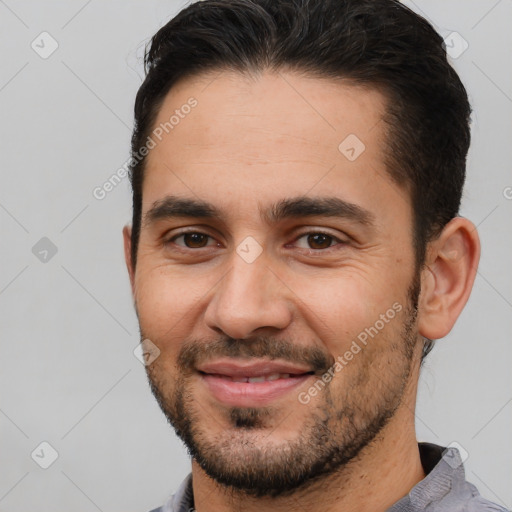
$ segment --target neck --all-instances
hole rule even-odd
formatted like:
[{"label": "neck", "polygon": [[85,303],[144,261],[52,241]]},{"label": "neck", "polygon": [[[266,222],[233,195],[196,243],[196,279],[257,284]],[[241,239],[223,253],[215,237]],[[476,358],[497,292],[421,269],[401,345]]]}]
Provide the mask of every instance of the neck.
[{"label": "neck", "polygon": [[419,482],[425,477],[420,457],[414,426],[414,407],[416,396],[416,386],[410,382],[404,400],[394,416],[373,442],[364,448],[359,455],[339,470],[297,490],[294,494],[275,498],[267,497],[255,498],[219,484],[209,477],[196,462],[192,459],[192,475],[195,510],[199,512],[232,512],[240,510],[247,512],[284,512],[308,510],[310,512],[384,512],[408,493]]}]

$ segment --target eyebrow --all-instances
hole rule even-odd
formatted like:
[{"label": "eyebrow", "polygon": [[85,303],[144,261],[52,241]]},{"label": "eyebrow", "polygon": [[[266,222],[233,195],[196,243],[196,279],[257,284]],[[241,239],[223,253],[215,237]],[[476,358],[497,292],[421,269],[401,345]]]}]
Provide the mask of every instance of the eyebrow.
[{"label": "eyebrow", "polygon": [[[260,216],[269,225],[275,224],[285,219],[302,218],[319,216],[348,219],[364,226],[371,227],[375,221],[375,215],[371,212],[358,205],[346,201],[338,197],[321,197],[299,196],[280,200],[265,210],[260,207]],[[144,216],[144,224],[150,224],[160,220],[174,218],[187,218],[224,219],[223,213],[214,205],[202,200],[170,195],[154,203]]]}]

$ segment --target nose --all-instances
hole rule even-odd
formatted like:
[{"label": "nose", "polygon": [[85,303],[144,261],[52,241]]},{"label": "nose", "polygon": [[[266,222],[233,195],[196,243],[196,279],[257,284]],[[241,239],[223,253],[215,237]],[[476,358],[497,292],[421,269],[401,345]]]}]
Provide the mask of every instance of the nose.
[{"label": "nose", "polygon": [[234,253],[230,261],[230,268],[213,291],[213,296],[207,307],[204,318],[208,327],[218,332],[220,331],[231,338],[242,339],[252,336],[256,330],[264,328],[268,329],[281,330],[286,328],[292,320],[291,303],[289,297],[290,291],[275,272],[268,265],[263,255],[251,263],[244,261],[238,254]]}]

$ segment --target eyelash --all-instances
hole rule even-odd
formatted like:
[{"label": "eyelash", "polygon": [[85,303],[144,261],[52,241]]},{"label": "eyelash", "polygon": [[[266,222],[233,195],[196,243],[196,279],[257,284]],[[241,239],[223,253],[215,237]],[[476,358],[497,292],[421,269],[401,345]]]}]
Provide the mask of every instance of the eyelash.
[{"label": "eyelash", "polygon": [[[312,251],[315,253],[324,252],[329,252],[339,246],[347,245],[348,241],[339,238],[325,231],[313,230],[301,233],[294,239],[293,243],[295,243],[302,238],[311,235],[323,235],[329,237],[334,242],[338,242],[324,249],[300,248],[304,251]],[[205,233],[198,231],[184,231],[173,236],[169,239],[164,241],[164,245],[167,246],[173,244],[178,247],[180,251],[188,252],[189,251],[197,251],[201,249],[205,249],[212,246],[208,246],[196,248],[192,248],[176,244],[175,245],[175,240],[188,234],[197,234],[206,236],[211,239],[215,238]]]}]

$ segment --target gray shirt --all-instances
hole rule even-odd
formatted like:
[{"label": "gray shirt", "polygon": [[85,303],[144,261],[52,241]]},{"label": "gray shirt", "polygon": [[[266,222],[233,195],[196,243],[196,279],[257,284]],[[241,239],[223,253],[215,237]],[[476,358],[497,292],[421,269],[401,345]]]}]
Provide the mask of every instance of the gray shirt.
[{"label": "gray shirt", "polygon": [[[483,512],[487,511],[500,512],[507,512],[506,509],[483,498],[474,485],[466,481],[464,469],[460,454],[456,448],[452,447],[446,449],[436,445],[427,443],[419,443],[420,457],[426,476],[423,480],[413,487],[409,493],[393,505],[387,512],[418,512],[422,511],[435,512]],[[180,486],[176,493],[169,499],[165,505],[150,512],[192,512],[194,508],[192,485],[192,474],[189,474]]]}]

